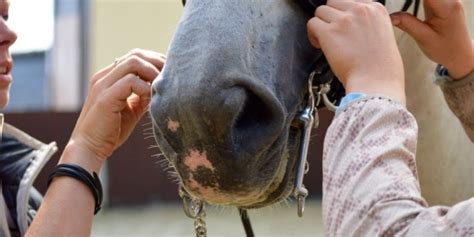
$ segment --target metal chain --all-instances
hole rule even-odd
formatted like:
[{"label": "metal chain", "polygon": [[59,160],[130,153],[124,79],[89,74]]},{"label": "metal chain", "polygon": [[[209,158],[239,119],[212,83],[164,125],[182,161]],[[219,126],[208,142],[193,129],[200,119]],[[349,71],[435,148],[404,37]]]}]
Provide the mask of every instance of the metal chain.
[{"label": "metal chain", "polygon": [[198,199],[191,198],[189,194],[185,191],[183,187],[179,187],[179,195],[183,201],[183,209],[185,213],[189,218],[194,219],[194,229],[197,237],[207,237],[207,228],[205,220],[206,215],[204,202]]},{"label": "metal chain", "polygon": [[194,225],[196,236],[197,237],[206,237],[207,235],[207,228],[206,223],[204,219],[206,215],[205,211],[203,208],[202,210],[199,214],[195,220]]}]

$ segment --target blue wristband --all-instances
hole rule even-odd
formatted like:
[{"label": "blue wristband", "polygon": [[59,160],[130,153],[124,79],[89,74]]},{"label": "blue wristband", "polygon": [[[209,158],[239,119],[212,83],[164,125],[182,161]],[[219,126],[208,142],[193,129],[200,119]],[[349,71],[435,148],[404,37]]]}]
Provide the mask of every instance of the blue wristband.
[{"label": "blue wristband", "polygon": [[353,92],[348,94],[341,100],[340,106],[339,104],[337,111],[335,112],[338,113],[347,107],[351,102],[356,100],[362,97],[367,96],[366,94],[357,92]]}]

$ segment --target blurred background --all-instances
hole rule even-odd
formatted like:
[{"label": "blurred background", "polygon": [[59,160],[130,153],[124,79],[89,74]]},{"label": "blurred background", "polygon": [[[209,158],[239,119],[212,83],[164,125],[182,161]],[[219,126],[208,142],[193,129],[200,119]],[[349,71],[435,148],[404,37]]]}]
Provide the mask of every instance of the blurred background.
[{"label": "blurred background", "polygon": [[[10,0],[11,4],[9,25],[18,33],[18,40],[12,48],[15,65],[13,72],[14,81],[11,92],[11,102],[5,110],[6,121],[45,143],[56,141],[60,149],[39,176],[35,186],[44,194],[47,175],[55,165],[71,133],[87,93],[88,81],[93,73],[113,62],[118,57],[137,47],[165,53],[178,23],[182,10],[181,0]],[[149,118],[145,118],[131,137],[111,158],[101,173],[106,192],[105,208],[96,218],[92,236],[193,236],[192,220],[188,219],[182,211],[176,184],[164,170],[153,139],[145,130],[151,127]],[[318,138],[312,140],[310,159],[311,169],[305,180],[312,199],[307,207],[305,219],[298,218],[296,214],[296,203],[291,200],[277,207],[250,212],[258,236],[322,236],[320,201],[321,187],[321,159],[322,137],[330,119],[330,113],[324,113],[320,131],[314,131]],[[237,210],[218,208],[208,208],[209,236],[244,236]]]}]

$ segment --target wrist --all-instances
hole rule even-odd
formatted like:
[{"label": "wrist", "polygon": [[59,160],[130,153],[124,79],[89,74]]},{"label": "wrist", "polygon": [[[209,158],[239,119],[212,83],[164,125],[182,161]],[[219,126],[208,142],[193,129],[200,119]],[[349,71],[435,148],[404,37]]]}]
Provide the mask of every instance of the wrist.
[{"label": "wrist", "polygon": [[80,144],[71,140],[66,146],[59,162],[59,164],[66,164],[66,163],[79,165],[86,170],[92,173],[93,172],[99,173],[100,170],[106,158],[96,153],[91,151]]},{"label": "wrist", "polygon": [[368,95],[379,95],[389,97],[399,101],[401,104],[406,104],[405,87],[403,82],[393,81],[368,80],[361,80],[363,79],[356,80],[352,78],[348,80],[345,86],[346,94],[353,93],[362,93]]},{"label": "wrist", "polygon": [[450,77],[455,80],[458,80],[463,78],[470,74],[474,69],[474,40],[472,40],[471,43],[472,46],[470,52],[470,56],[462,58],[462,59],[452,63],[446,63],[446,65],[444,65],[448,72]]},{"label": "wrist", "polygon": [[368,88],[370,89],[364,88],[359,88],[361,89],[348,90],[345,92],[350,93],[361,93],[366,95],[377,96],[382,96],[390,98],[399,102],[404,105],[406,105],[406,96],[404,91],[399,91],[391,90],[384,88]]},{"label": "wrist", "polygon": [[474,67],[472,66],[465,66],[463,67],[459,65],[455,66],[446,66],[447,71],[449,76],[454,80],[459,80],[466,77],[468,75],[474,70]]}]

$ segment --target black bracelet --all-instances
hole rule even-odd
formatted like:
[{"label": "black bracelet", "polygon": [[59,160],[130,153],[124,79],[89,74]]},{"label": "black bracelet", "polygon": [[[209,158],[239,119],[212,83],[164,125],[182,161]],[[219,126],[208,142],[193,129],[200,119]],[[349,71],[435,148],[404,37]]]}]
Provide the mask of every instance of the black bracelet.
[{"label": "black bracelet", "polygon": [[83,168],[77,165],[73,164],[61,164],[56,166],[54,170],[49,176],[47,183],[48,187],[54,178],[61,176],[66,176],[71,177],[83,183],[88,186],[92,193],[94,197],[95,201],[95,207],[94,214],[97,214],[101,208],[103,197],[103,192],[101,183],[99,178],[97,174],[93,171],[93,176]]}]

